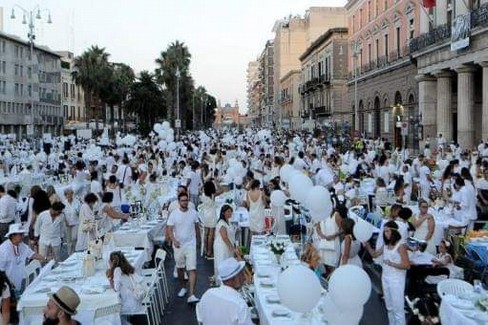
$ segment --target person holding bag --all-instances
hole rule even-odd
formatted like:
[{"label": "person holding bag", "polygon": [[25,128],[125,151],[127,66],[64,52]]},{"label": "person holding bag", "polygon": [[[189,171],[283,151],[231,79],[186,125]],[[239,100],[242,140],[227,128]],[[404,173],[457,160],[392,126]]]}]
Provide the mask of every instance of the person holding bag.
[{"label": "person holding bag", "polygon": [[77,251],[82,251],[87,249],[89,241],[96,239],[97,235],[96,227],[95,214],[95,206],[98,200],[98,198],[94,193],[90,193],[85,196],[84,201],[80,209],[79,218],[78,238],[75,249]]},{"label": "person holding bag", "polygon": [[144,309],[142,305],[142,301],[144,294],[140,284],[141,282],[141,277],[135,273],[135,269],[128,261],[122,252],[118,251],[110,253],[110,260],[109,258],[110,267],[107,271],[107,276],[111,286],[115,291],[119,293],[121,305],[122,324],[139,324],[138,316],[128,316],[131,314],[144,314]]}]

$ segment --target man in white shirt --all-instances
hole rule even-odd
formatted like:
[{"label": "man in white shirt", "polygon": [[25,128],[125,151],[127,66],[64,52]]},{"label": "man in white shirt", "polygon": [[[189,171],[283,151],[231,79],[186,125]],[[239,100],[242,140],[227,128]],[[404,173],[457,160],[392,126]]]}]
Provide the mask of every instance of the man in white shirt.
[{"label": "man in white shirt", "polygon": [[22,280],[25,274],[26,265],[25,261],[28,259],[36,259],[43,262],[45,258],[39,254],[37,254],[27,245],[23,241],[25,235],[28,231],[28,227],[23,226],[19,223],[10,225],[8,233],[4,236],[9,239],[4,241],[0,246],[0,270],[5,272],[11,283],[12,284],[17,295],[20,296],[20,293]]},{"label": "man in white shirt", "polygon": [[37,218],[34,229],[34,236],[39,239],[39,253],[43,256],[47,256],[49,248],[51,248],[56,262],[60,262],[60,250],[62,239],[64,236],[65,231],[64,227],[65,221],[64,215],[62,215],[65,205],[60,202],[54,202],[49,210],[41,212]]},{"label": "man in white shirt", "polygon": [[244,272],[245,262],[239,262],[234,258],[229,258],[219,263],[218,270],[223,285],[219,287],[208,289],[202,297],[201,302],[197,305],[199,318],[198,321],[205,325],[222,324],[245,325],[249,325],[253,324],[247,304],[238,291],[242,286],[245,280]]},{"label": "man in white shirt", "polygon": [[0,244],[4,240],[4,236],[8,231],[10,225],[14,223],[16,212],[17,205],[16,192],[12,190],[8,190],[6,194],[3,186],[0,186],[0,193],[2,193],[0,200]]},{"label": "man in white shirt", "polygon": [[[195,303],[200,300],[194,294],[196,279],[197,236],[199,237],[200,232],[198,222],[198,216],[196,211],[189,208],[189,197],[187,193],[180,193],[178,196],[179,208],[170,213],[167,223],[168,233],[169,238],[173,244],[174,254],[177,270],[179,282],[181,288],[177,296],[181,298],[188,294],[187,303]],[[185,286],[184,275],[185,267],[189,277],[189,281],[188,290]]]},{"label": "man in white shirt", "polygon": [[197,172],[197,168],[199,167],[199,163],[195,161],[192,163],[191,170],[187,176],[187,185],[189,192],[191,203],[192,201],[195,206],[198,206],[200,189],[202,185],[201,177],[199,172]]},{"label": "man in white shirt", "polygon": [[125,156],[122,160],[122,165],[118,168],[117,173],[117,178],[122,186],[119,187],[123,188],[129,186],[132,182],[132,170],[130,166],[129,165],[129,160],[127,156]]},{"label": "man in white shirt", "polygon": [[309,169],[309,168],[308,164],[304,161],[304,155],[303,151],[301,151],[298,153],[298,157],[295,157],[295,161],[293,165],[294,168],[299,171],[302,172]]}]

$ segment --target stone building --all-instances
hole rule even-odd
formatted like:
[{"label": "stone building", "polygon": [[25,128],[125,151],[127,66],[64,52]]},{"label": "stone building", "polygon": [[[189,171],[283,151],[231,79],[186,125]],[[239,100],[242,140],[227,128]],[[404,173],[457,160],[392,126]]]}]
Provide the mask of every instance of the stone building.
[{"label": "stone building", "polygon": [[247,94],[248,114],[251,125],[256,127],[260,125],[261,113],[261,101],[263,85],[261,75],[260,63],[258,59],[255,61],[250,61],[248,65],[247,74]]},{"label": "stone building", "polygon": [[275,90],[276,86],[275,79],[275,67],[274,63],[275,57],[275,47],[273,39],[266,42],[264,49],[259,58],[260,66],[261,89],[257,90],[262,92],[260,96],[261,102],[260,104],[261,108],[261,114],[260,112],[261,119],[258,126],[271,126],[274,111],[275,99]]},{"label": "stone building", "polygon": [[349,107],[346,103],[347,86],[348,40],[348,32],[347,28],[331,28],[313,42],[300,57],[301,65],[300,105],[303,118],[311,118],[318,126],[325,122],[330,123],[334,121],[346,121],[350,122],[351,116]]},{"label": "stone building", "polygon": [[[420,22],[419,21],[420,3],[412,0],[349,0],[346,5],[349,36],[348,67],[349,71],[348,94],[348,106],[352,116],[353,130],[357,130],[366,136],[375,138],[382,137],[389,139],[397,147],[405,145],[411,148],[418,148],[420,138],[421,122],[418,107],[418,89],[415,77],[417,73],[415,64],[411,59],[408,45],[411,40],[419,35]],[[357,117],[355,114],[357,104]]]},{"label": "stone building", "polygon": [[31,55],[30,43],[8,34],[0,32],[0,133],[15,133],[18,137],[31,136],[39,137],[44,133],[60,134],[64,121],[61,106],[61,66],[60,55],[43,46],[33,46],[33,55]]},{"label": "stone building", "polygon": [[221,107],[220,100],[215,110],[215,117],[214,126],[218,128],[227,127],[231,127],[244,126],[248,125],[249,121],[247,115],[240,115],[238,102],[237,99],[233,107],[228,103]]},{"label": "stone building", "polygon": [[301,99],[300,101],[299,87],[301,82],[301,74],[300,70],[290,70],[280,81],[280,87],[281,91],[279,99],[280,106],[280,110],[282,115],[282,122],[281,124],[283,128],[300,129],[302,124],[302,118],[300,108]]},{"label": "stone building", "polygon": [[61,68],[62,90],[62,104],[63,116],[65,120],[65,123],[75,123],[83,121],[86,121],[84,94],[82,87],[75,84],[72,75],[73,71],[74,57],[73,53],[68,51],[59,51],[57,52],[61,57]]},{"label": "stone building", "polygon": [[[311,7],[304,16],[291,16],[287,18],[276,21],[273,28],[275,34],[274,43],[274,98],[280,98],[282,89],[280,87],[281,80],[291,71],[301,69],[300,57],[307,48],[321,35],[330,28],[346,26],[345,11],[343,7]],[[280,109],[281,105],[278,101],[274,101],[273,105],[272,120],[282,120],[283,115]]]},{"label": "stone building", "polygon": [[420,27],[421,35],[410,42],[410,49],[412,56],[417,61],[419,104],[424,130],[424,135],[429,135],[433,141],[440,133],[448,141],[455,141],[465,148],[471,148],[477,145],[479,140],[488,140],[488,1],[438,0],[435,8],[430,9],[429,14],[422,12],[420,18]]}]

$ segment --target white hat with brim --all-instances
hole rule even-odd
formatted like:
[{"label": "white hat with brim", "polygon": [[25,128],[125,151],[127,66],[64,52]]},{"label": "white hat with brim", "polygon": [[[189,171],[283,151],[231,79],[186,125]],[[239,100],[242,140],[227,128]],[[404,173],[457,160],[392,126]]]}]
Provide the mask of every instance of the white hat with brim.
[{"label": "white hat with brim", "polygon": [[10,235],[15,234],[24,234],[28,233],[28,228],[19,223],[15,223],[17,224],[12,224],[9,226],[9,230],[7,234],[5,236],[7,239]]},{"label": "white hat with brim", "polygon": [[70,315],[76,315],[77,311],[76,310],[80,303],[80,299],[77,293],[71,288],[67,286],[63,286],[55,293],[50,293],[49,296],[56,305],[66,313]]},{"label": "white hat with brim", "polygon": [[234,258],[229,258],[224,260],[219,264],[218,269],[218,273],[221,280],[224,281],[228,280],[236,276],[243,270],[245,266],[245,262],[243,261],[238,261]]}]

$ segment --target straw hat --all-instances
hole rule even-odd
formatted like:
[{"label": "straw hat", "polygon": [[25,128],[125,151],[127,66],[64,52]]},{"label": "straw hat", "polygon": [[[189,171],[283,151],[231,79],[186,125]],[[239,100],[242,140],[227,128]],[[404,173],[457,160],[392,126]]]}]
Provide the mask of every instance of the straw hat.
[{"label": "straw hat", "polygon": [[76,309],[80,303],[80,299],[78,295],[72,288],[66,286],[62,286],[56,293],[50,295],[50,297],[55,304],[66,313],[70,315],[74,315],[77,313]]}]

